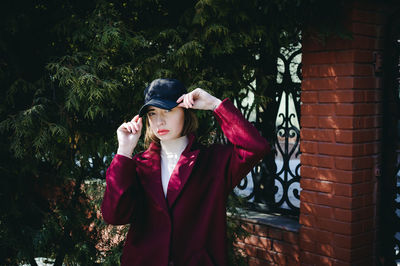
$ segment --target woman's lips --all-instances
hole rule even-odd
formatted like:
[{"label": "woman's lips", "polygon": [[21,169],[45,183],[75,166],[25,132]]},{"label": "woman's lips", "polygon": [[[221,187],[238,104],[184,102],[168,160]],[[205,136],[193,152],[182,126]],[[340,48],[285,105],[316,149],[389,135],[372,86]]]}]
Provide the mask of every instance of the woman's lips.
[{"label": "woman's lips", "polygon": [[157,131],[159,135],[165,135],[169,133],[169,130],[159,130]]}]

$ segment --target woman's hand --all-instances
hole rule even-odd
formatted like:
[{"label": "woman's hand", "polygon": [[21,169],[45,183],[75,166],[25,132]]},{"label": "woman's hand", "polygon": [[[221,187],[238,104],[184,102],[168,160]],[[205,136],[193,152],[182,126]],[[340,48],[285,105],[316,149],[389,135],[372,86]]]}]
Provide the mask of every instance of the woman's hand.
[{"label": "woman's hand", "polygon": [[219,99],[211,95],[205,91],[200,88],[196,88],[196,89],[189,93],[182,95],[177,101],[179,107],[188,108],[198,109],[203,110],[213,110],[222,102]]},{"label": "woman's hand", "polygon": [[117,130],[117,134],[119,146],[117,152],[117,154],[119,154],[132,158],[132,154],[134,149],[136,146],[141,134],[142,126],[142,118],[140,118],[138,114],[129,122],[123,123]]}]

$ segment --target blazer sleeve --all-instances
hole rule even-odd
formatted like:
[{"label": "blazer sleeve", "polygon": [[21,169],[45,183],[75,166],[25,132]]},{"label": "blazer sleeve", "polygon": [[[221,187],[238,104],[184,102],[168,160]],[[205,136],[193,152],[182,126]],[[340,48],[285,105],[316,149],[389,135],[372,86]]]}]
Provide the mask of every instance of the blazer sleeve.
[{"label": "blazer sleeve", "polygon": [[116,154],[113,159],[106,173],[106,187],[101,207],[102,216],[105,221],[110,224],[117,225],[127,224],[131,222],[131,218],[137,203],[135,195],[138,195],[135,192],[138,186],[138,178],[136,172],[136,165],[134,160],[124,156]]},{"label": "blazer sleeve", "polygon": [[221,103],[213,112],[225,135],[232,145],[230,151],[230,159],[227,172],[227,181],[228,189],[233,190],[240,182],[251,170],[270,150],[269,143],[261,136],[256,128],[248,121],[244,117],[238,109],[233,104],[229,99],[225,99]]}]

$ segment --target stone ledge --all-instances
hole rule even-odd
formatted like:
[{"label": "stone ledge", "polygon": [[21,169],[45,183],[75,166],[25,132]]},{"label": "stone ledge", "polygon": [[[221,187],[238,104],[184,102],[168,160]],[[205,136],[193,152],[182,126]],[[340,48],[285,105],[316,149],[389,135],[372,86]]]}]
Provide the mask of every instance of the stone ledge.
[{"label": "stone ledge", "polygon": [[261,225],[264,225],[284,230],[298,233],[301,226],[297,220],[277,214],[267,214],[254,211],[246,210],[241,210],[238,218],[243,221]]}]

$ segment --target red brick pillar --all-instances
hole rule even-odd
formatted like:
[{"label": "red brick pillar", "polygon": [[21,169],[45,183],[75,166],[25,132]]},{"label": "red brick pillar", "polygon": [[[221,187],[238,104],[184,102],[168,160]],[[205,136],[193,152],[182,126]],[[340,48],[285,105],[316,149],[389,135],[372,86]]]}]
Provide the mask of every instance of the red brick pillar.
[{"label": "red brick pillar", "polygon": [[303,67],[301,123],[301,176],[301,180],[300,235],[300,260],[302,265],[373,265],[377,225],[376,196],[377,179],[375,175],[375,167],[378,163],[380,150],[381,122],[381,97],[380,80],[376,72],[374,63],[375,53],[381,51],[383,43],[382,36],[384,19],[383,10],[376,6],[362,2],[352,5],[347,24],[353,35],[353,39],[349,40],[330,38],[324,44],[314,41],[310,37],[306,37],[303,44]]}]

